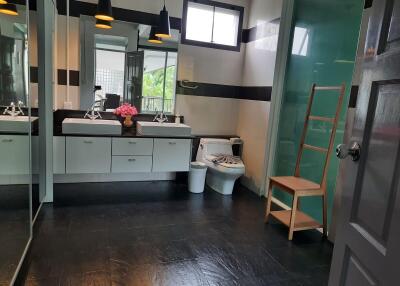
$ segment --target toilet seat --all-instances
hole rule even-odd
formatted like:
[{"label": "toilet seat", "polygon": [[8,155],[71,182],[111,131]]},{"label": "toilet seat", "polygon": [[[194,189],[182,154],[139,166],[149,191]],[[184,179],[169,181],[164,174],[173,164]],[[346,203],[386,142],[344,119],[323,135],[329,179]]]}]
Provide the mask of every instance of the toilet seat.
[{"label": "toilet seat", "polygon": [[226,168],[243,169],[245,168],[245,166],[242,160],[240,158],[237,163],[232,164],[228,163],[217,163],[213,162],[216,158],[218,156],[212,155],[207,155],[206,154],[205,159],[212,164],[217,166],[221,166]]}]

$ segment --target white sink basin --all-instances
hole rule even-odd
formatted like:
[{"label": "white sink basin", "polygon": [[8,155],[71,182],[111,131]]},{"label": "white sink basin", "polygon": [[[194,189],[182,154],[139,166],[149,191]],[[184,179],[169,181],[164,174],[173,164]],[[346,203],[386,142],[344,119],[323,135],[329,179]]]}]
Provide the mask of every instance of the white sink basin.
[{"label": "white sink basin", "polygon": [[33,123],[34,121],[38,119],[38,117],[20,116],[19,116],[0,115],[0,132],[5,132],[24,133],[28,133],[29,131],[29,125]]},{"label": "white sink basin", "polygon": [[98,135],[121,135],[122,126],[120,122],[116,120],[102,120],[98,119],[94,120],[78,118],[65,118],[62,123],[62,132],[65,134],[75,134]]},{"label": "white sink basin", "polygon": [[191,127],[187,125],[183,124],[175,123],[165,123],[151,122],[137,121],[137,134],[145,136],[162,136],[166,137],[175,136],[179,137],[180,136],[191,136]]}]

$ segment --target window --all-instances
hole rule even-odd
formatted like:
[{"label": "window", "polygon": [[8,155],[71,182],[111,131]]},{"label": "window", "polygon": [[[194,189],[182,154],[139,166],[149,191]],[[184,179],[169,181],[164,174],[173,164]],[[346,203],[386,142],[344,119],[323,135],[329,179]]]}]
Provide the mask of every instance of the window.
[{"label": "window", "polygon": [[243,7],[207,0],[185,0],[184,7],[182,37],[182,43],[187,44],[213,48],[240,51],[241,37],[243,18],[244,9]]},{"label": "window", "polygon": [[154,113],[158,111],[162,111],[165,113],[173,113],[174,109],[175,91],[177,64],[177,53],[172,51],[150,50],[144,49],[143,81],[142,98],[141,111],[144,113]]},{"label": "window", "polygon": [[105,99],[107,94],[113,94],[121,96],[121,100],[124,95],[125,78],[124,80],[125,72],[125,66],[126,52],[125,54],[128,38],[117,36],[95,34],[95,85],[98,85],[102,87],[101,91],[96,92],[95,101],[99,102]]},{"label": "window", "polygon": [[100,101],[98,100],[105,99],[105,94],[113,94],[120,95],[122,99],[124,92],[124,81],[125,59],[125,53],[123,52],[112,51],[96,49],[96,85],[102,86],[102,90],[96,93],[95,101]]}]

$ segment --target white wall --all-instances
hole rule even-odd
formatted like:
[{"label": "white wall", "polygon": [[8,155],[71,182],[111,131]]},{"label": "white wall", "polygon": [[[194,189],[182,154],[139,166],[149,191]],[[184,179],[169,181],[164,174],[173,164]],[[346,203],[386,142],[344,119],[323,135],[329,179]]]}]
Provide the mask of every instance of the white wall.
[{"label": "white wall", "polygon": [[[242,78],[242,86],[272,86],[275,66],[276,51],[279,28],[279,23],[270,23],[270,21],[280,17],[282,6],[282,0],[253,0],[251,3],[249,17],[249,29],[257,25],[257,38],[262,35],[266,36],[246,45]],[[265,151],[267,139],[267,131],[270,102],[264,101],[240,100],[239,105],[237,132],[244,142],[243,151],[243,159],[246,166],[246,174],[241,180],[244,185],[260,195],[265,169]]]},{"label": "white wall", "polygon": [[[198,82],[225,85],[241,85],[246,45],[242,44],[240,52],[214,49],[179,44],[178,73],[177,79]],[[182,95],[177,95],[176,102],[176,112],[184,116],[187,123],[192,126],[193,134],[200,135],[236,135],[236,128],[238,120],[239,100],[235,99],[206,97]],[[243,27],[247,27],[248,14],[251,0],[235,0],[227,1],[225,0],[220,2],[229,3],[245,7]]]}]

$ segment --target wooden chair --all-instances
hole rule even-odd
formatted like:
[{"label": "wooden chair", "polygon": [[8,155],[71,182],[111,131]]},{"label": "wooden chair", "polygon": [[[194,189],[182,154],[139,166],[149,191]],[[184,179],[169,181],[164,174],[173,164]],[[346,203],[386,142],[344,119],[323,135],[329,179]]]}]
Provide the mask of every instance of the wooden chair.
[{"label": "wooden chair", "polygon": [[[298,152],[294,176],[270,177],[270,181],[267,200],[266,209],[265,222],[267,222],[270,215],[282,223],[289,227],[289,232],[288,239],[293,240],[293,231],[298,231],[323,227],[323,235],[327,236],[327,192],[326,188],[327,182],[327,175],[330,158],[334,144],[335,135],[345,91],[345,84],[338,86],[319,86],[312,84],[311,93],[308,104],[304,126],[301,138],[299,152]],[[319,184],[300,177],[300,163],[304,149],[325,153],[326,154],[321,183]],[[339,91],[339,97],[334,118],[330,118],[310,115],[311,109],[316,91]],[[328,148],[323,148],[305,144],[305,140],[307,132],[308,124],[310,120],[315,121],[319,121],[332,123],[332,126]],[[323,224],[321,224],[306,214],[300,211],[300,197],[319,196],[322,198],[323,214]],[[293,196],[292,210],[271,211],[272,193],[272,188],[275,186]]]}]

